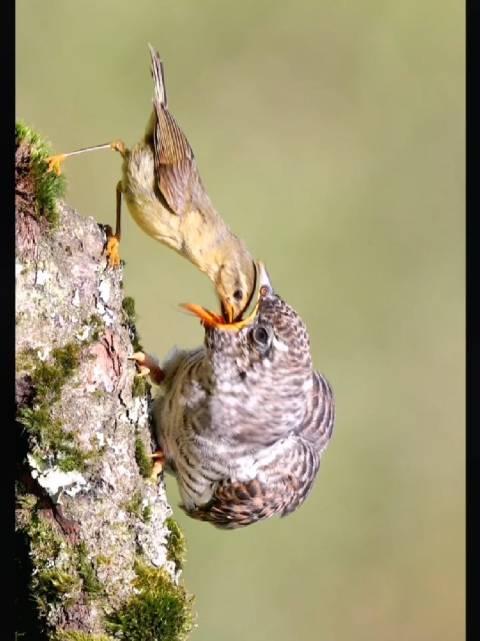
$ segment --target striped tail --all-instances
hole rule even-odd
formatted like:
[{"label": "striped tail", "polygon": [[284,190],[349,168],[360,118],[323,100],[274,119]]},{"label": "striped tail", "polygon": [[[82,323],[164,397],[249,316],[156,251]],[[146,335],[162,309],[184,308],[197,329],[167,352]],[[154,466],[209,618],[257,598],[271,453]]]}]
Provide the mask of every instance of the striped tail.
[{"label": "striped tail", "polygon": [[165,85],[163,64],[157,51],[148,43],[151,57],[151,71],[154,83],[155,100],[166,108],[168,107],[166,89]]}]

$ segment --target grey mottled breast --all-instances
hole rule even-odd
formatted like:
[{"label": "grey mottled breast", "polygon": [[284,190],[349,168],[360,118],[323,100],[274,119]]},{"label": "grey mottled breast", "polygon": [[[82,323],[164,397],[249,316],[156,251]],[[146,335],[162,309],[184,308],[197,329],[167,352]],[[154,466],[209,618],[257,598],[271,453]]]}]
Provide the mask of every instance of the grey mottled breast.
[{"label": "grey mottled breast", "polygon": [[[154,413],[158,440],[166,455],[167,464],[176,475],[186,509],[191,510],[210,501],[216,485],[225,479],[241,482],[257,479],[271,489],[273,495],[277,485],[283,497],[274,510],[284,514],[294,510],[307,497],[319,467],[321,453],[332,433],[334,413],[333,396],[327,381],[317,372],[291,374],[299,376],[300,393],[290,394],[287,385],[272,390],[267,381],[262,385],[261,372],[250,371],[248,379],[241,379],[237,365],[228,360],[218,364],[209,360],[205,348],[189,351],[180,351],[173,354],[164,366],[167,376],[163,395],[156,399]],[[221,377],[216,375],[216,366],[222,367]],[[231,367],[230,375],[224,368]]]}]

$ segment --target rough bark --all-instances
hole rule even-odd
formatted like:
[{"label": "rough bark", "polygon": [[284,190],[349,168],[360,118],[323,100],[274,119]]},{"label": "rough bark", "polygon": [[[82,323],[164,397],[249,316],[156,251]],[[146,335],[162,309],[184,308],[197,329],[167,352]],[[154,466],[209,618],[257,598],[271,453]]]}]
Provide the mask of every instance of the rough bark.
[{"label": "rough bark", "polygon": [[[149,424],[149,388],[137,377],[134,363],[128,359],[137,341],[131,300],[125,301],[122,285],[122,270],[108,267],[104,256],[105,230],[92,218],[84,217],[61,201],[56,203],[54,223],[40,210],[28,147],[17,141],[16,202],[16,388],[18,419],[16,427],[17,445],[17,638],[24,639],[104,640],[109,638],[140,639],[181,639],[189,628],[189,599],[178,585],[181,569],[182,537],[172,520],[163,482],[149,480],[149,456],[154,445]],[[142,614],[143,624],[134,629],[132,622],[148,601],[154,609]],[[165,605],[166,597],[176,603],[175,617]]]}]

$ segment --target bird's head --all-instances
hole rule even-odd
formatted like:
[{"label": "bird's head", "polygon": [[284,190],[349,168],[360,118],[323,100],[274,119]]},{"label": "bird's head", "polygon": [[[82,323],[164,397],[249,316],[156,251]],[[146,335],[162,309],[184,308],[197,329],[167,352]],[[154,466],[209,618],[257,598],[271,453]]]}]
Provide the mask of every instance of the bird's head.
[{"label": "bird's head", "polygon": [[212,313],[199,306],[189,304],[182,306],[201,319],[206,331],[206,346],[220,355],[236,357],[239,369],[262,363],[268,369],[273,363],[277,369],[283,365],[310,369],[311,361],[309,335],[306,326],[294,309],[275,293],[264,265],[259,262],[256,269],[257,299],[251,312],[235,321],[228,323],[223,316]]},{"label": "bird's head", "polygon": [[255,293],[257,269],[255,263],[247,252],[238,252],[235,260],[231,258],[223,263],[218,270],[215,280],[215,288],[220,304],[223,318],[226,323],[230,324],[241,320],[243,315],[251,303]]}]

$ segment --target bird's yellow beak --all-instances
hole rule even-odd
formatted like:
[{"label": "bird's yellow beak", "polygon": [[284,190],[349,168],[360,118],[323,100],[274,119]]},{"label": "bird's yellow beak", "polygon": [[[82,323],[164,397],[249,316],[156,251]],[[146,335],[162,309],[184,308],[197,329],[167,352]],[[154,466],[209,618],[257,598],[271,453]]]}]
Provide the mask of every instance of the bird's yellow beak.
[{"label": "bird's yellow beak", "polygon": [[233,323],[235,316],[235,310],[233,306],[225,303],[222,304],[222,309],[224,310],[224,314],[223,315],[227,322],[229,324]]},{"label": "bird's yellow beak", "polygon": [[199,318],[204,326],[226,331],[238,331],[253,323],[257,314],[259,305],[260,299],[267,291],[271,292],[272,290],[269,278],[263,263],[259,262],[257,273],[258,274],[257,281],[258,290],[256,302],[252,310],[246,317],[233,323],[233,310],[226,310],[227,319],[196,304],[189,303],[181,304],[181,307]]}]

